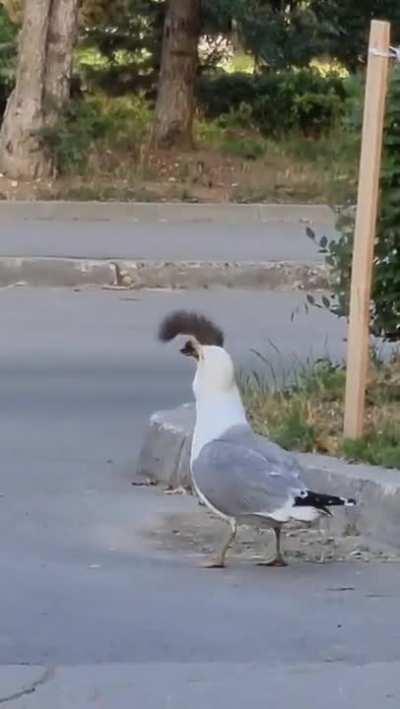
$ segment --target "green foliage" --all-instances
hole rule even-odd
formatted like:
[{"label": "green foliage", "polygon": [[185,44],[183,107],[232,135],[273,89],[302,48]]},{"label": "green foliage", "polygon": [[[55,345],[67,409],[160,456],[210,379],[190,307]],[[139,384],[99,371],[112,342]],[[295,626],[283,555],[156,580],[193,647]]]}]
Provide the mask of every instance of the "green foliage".
[{"label": "green foliage", "polygon": [[221,72],[216,74],[204,75],[199,78],[197,89],[197,96],[200,109],[206,117],[212,119],[239,109],[242,104],[253,106],[256,99],[256,82],[254,77],[246,73],[229,73]]},{"label": "green foliage", "polygon": [[253,122],[252,107],[247,103],[243,102],[236,108],[231,108],[228,113],[221,114],[216,120],[217,124],[224,129],[246,129],[248,130],[255,126]]},{"label": "green foliage", "polygon": [[54,127],[44,129],[41,133],[42,140],[53,157],[57,169],[60,174],[84,172],[87,168],[94,149],[104,156],[111,148],[117,159],[122,153],[131,155],[136,158],[151,121],[151,113],[145,100],[138,96],[110,100],[99,97],[71,101],[63,115]]},{"label": "green foliage", "polygon": [[381,205],[375,253],[375,274],[373,296],[374,304],[373,327],[374,332],[389,339],[400,339],[400,68],[397,64],[393,74],[386,118],[385,155],[381,186],[382,192]]},{"label": "green foliage", "polygon": [[244,0],[202,0],[201,7],[201,13],[202,31],[205,34],[215,34],[219,33],[227,35],[231,32],[232,26],[232,21],[235,21],[241,14],[245,3]]},{"label": "green foliage", "polygon": [[345,383],[345,373],[342,367],[334,363],[327,358],[320,358],[310,366],[303,366],[291,391],[302,392],[307,396],[317,396],[320,401],[327,402],[343,399],[343,394]]},{"label": "green foliage", "polygon": [[14,81],[15,67],[17,47],[16,36],[17,38],[17,28],[12,24],[4,7],[0,5],[0,118],[4,111],[7,99],[13,87]]},{"label": "green foliage", "polygon": [[341,98],[331,88],[326,94],[310,92],[295,96],[293,104],[293,119],[298,128],[305,134],[319,135],[321,131],[329,129],[333,126],[343,109],[343,103]]},{"label": "green foliage", "polygon": [[243,48],[254,56],[259,67],[277,70],[307,66],[311,60],[322,55],[337,59],[353,72],[364,64],[367,49],[370,21],[375,18],[389,20],[392,24],[392,40],[394,44],[400,42],[400,3],[396,0],[363,0],[355,5],[347,0],[280,0],[204,0],[204,25],[208,31],[228,33],[234,21]]},{"label": "green foliage", "polygon": [[293,66],[301,67],[308,65],[311,59],[319,55],[322,49],[321,40],[321,28],[316,16],[312,9],[311,4],[300,0],[293,0],[289,3],[285,0],[273,0],[266,2],[259,0],[250,0],[242,2],[236,13],[239,31],[244,47],[254,55],[258,66],[276,69],[288,69]]},{"label": "green foliage", "polygon": [[363,0],[357,3],[353,3],[348,0],[310,0],[310,8],[317,19],[320,30],[320,40],[326,54],[339,60],[352,72],[363,66],[367,52],[370,23],[372,19],[389,20],[392,24],[392,43],[397,45],[400,41],[400,3],[396,0]]},{"label": "green foliage", "polygon": [[379,436],[373,435],[369,435],[359,440],[345,440],[343,444],[343,451],[346,457],[351,460],[363,460],[368,463],[374,465],[378,465],[390,468],[400,468],[400,447],[399,443],[400,437],[400,425],[395,423],[388,422],[379,430]]},{"label": "green foliage", "polygon": [[352,441],[342,439],[345,383],[346,371],[342,365],[338,365],[325,358],[299,366],[298,361],[292,371],[285,371],[281,380],[266,356],[256,353],[262,368],[249,375],[242,375],[239,381],[246,406],[251,420],[257,432],[267,436],[289,450],[312,451],[344,456],[352,461],[361,460],[371,464],[400,469],[400,411],[398,406],[400,394],[400,358],[396,353],[390,361],[383,362],[375,351],[368,390],[366,435],[362,440]]},{"label": "green foliage", "polygon": [[267,134],[277,134],[299,129],[306,134],[318,134],[332,127],[342,110],[345,97],[345,92],[342,78],[335,73],[328,74],[323,76],[315,69],[305,69],[298,71],[291,71],[274,74],[269,72],[260,77],[258,88],[258,96],[254,109],[254,116],[262,131]]},{"label": "green foliage", "polygon": [[74,171],[83,171],[87,164],[89,152],[96,140],[103,138],[111,127],[108,119],[99,110],[98,102],[93,100],[77,100],[70,103],[56,125],[52,127],[44,128],[41,132],[41,139],[52,156],[57,170],[61,174],[70,173]]},{"label": "green foliage", "polygon": [[260,140],[249,137],[233,137],[225,136],[225,137],[221,145],[221,150],[223,154],[230,155],[248,160],[256,160],[264,155],[267,146]]},{"label": "green foliage", "polygon": [[337,239],[332,239],[329,243],[325,235],[318,239],[315,233],[310,227],[306,227],[306,234],[316,245],[321,253],[325,254],[325,261],[329,268],[333,294],[332,298],[324,297],[320,303],[313,295],[307,295],[307,302],[312,306],[320,308],[324,307],[339,317],[348,316],[349,312],[351,275],[351,262],[353,245],[354,225],[354,208],[350,207],[341,210],[336,222],[336,231],[342,235]]},{"label": "green foliage", "polygon": [[[356,5],[345,0],[224,0],[201,0],[201,35],[215,43],[206,61],[207,67],[214,66],[221,60],[221,53],[215,41],[222,37],[231,39],[233,35],[244,51],[253,57],[259,69],[285,70],[307,66],[311,60],[323,55],[338,59],[353,71],[364,63],[371,17],[379,17],[393,22],[393,42],[397,41],[400,30],[400,5],[398,0],[364,0]],[[166,0],[84,0],[82,13],[85,20],[81,33],[84,44],[100,52],[107,59],[107,66],[84,66],[85,76],[96,86],[116,94],[134,90],[146,90],[149,97],[154,95],[160,63],[162,32]],[[125,59],[121,62],[120,52],[125,52]]]},{"label": "green foliage", "polygon": [[365,73],[357,73],[351,74],[345,78],[343,83],[345,92],[345,108],[343,118],[343,128],[353,135],[360,135],[362,127],[363,107],[365,87]]},{"label": "green foliage", "polygon": [[344,103],[346,96],[343,79],[334,73],[323,76],[315,69],[304,69],[299,71],[273,72],[266,72],[260,75],[238,74],[220,74],[202,77],[199,82],[198,95],[200,106],[207,117],[213,118],[242,110],[245,105],[248,109],[246,119],[266,135],[281,135],[297,129],[306,134],[318,135],[332,127],[344,110]]},{"label": "green foliage", "polygon": [[[371,313],[371,332],[375,335],[391,341],[400,340],[400,67],[396,66],[393,70],[387,108],[384,142],[384,156],[381,180],[381,201],[377,229],[373,291],[373,307]],[[329,301],[326,306],[337,315],[347,317],[349,310],[349,301],[354,231],[354,209],[347,209],[339,216],[337,228],[341,235],[338,241],[332,241],[326,249],[326,261],[331,270],[333,283],[333,301]],[[315,240],[315,233],[308,229],[308,235]]]},{"label": "green foliage", "polygon": [[[165,3],[157,0],[126,0],[122,2],[110,2],[105,5],[103,14],[83,29],[79,56],[79,70],[85,83],[94,89],[99,89],[116,96],[135,91],[145,91],[147,95],[154,98],[155,95],[161,56],[161,48]],[[87,50],[97,54],[104,61],[91,62]]]},{"label": "green foliage", "polygon": [[286,416],[282,418],[281,422],[273,429],[273,440],[287,450],[294,450],[306,452],[312,452],[315,448],[316,431],[314,426],[306,422],[304,415],[304,410],[301,402],[296,402],[288,411]]}]

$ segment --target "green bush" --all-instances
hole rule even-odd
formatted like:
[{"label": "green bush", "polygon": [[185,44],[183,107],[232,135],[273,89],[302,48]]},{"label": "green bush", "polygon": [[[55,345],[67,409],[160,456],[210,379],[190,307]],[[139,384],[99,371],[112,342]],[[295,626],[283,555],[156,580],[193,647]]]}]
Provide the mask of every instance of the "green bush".
[{"label": "green bush", "polygon": [[266,150],[265,144],[258,140],[249,137],[237,138],[226,137],[222,140],[221,149],[222,153],[248,160],[256,160],[264,155]]},{"label": "green bush", "polygon": [[49,128],[44,128],[41,132],[41,137],[48,151],[52,155],[57,172],[61,174],[84,170],[87,164],[90,149],[96,141],[104,137],[112,128],[109,118],[102,112],[97,100],[78,100],[70,102],[57,124]]},{"label": "green bush", "polygon": [[12,24],[4,7],[0,6],[0,118],[3,115],[8,97],[14,85],[15,70],[17,47],[17,28]]},{"label": "green bush", "polygon": [[[371,333],[390,341],[400,341],[400,66],[393,69],[387,106],[384,145],[384,156],[381,177],[381,198],[377,229],[373,289],[372,294],[373,306],[371,310]],[[323,305],[339,316],[348,316],[352,261],[355,215],[354,209],[342,210],[337,223],[337,229],[341,234],[339,239],[328,244],[325,236],[318,243],[326,253],[326,261],[331,270],[333,283],[333,300],[325,299]],[[306,233],[316,241],[314,232],[309,228]]]},{"label": "green bush", "polygon": [[343,82],[345,94],[343,121],[343,128],[350,133],[358,137],[361,133],[364,95],[365,89],[365,75],[360,73],[347,76]]},{"label": "green bush", "polygon": [[315,69],[304,69],[299,71],[282,72],[277,74],[268,73],[259,77],[257,84],[257,97],[253,111],[253,115],[261,131],[265,134],[278,136],[293,130],[299,130],[306,134],[319,134],[332,127],[338,116],[343,109],[346,95],[342,79],[336,74],[328,74],[324,77]]},{"label": "green bush", "polygon": [[199,78],[197,89],[197,97],[199,106],[201,110],[207,118],[213,119],[225,114],[238,110],[241,104],[253,105],[256,98],[256,81],[254,75],[250,75],[246,73],[228,73],[222,72],[211,75],[204,75]]},{"label": "green bush", "polygon": [[323,131],[332,128],[343,109],[343,101],[333,90],[329,90],[325,95],[317,93],[307,92],[302,95],[296,96],[294,100],[293,112],[296,124],[305,135],[310,134],[319,134]]},{"label": "green bush", "polygon": [[242,105],[250,107],[251,121],[263,134],[279,136],[294,130],[299,130],[306,134],[317,135],[330,128],[344,111],[346,92],[344,80],[334,72],[323,76],[315,69],[307,69],[275,72],[269,71],[259,75],[239,74],[219,74],[211,76],[204,76],[200,79],[198,87],[198,99],[200,107],[206,116],[212,118],[221,117],[230,113],[240,111]]},{"label": "green bush", "polygon": [[393,72],[386,119],[385,156],[381,182],[382,196],[375,254],[375,272],[373,296],[374,303],[373,326],[375,332],[380,335],[392,340],[400,340],[400,67],[397,65]]},{"label": "green bush", "polygon": [[103,155],[108,152],[113,152],[119,161],[121,153],[132,155],[135,159],[151,122],[151,112],[145,100],[139,96],[125,97],[111,99],[100,97],[72,100],[63,115],[54,127],[44,129],[41,133],[42,140],[53,157],[56,169],[61,174],[83,172],[87,169],[94,148]]}]

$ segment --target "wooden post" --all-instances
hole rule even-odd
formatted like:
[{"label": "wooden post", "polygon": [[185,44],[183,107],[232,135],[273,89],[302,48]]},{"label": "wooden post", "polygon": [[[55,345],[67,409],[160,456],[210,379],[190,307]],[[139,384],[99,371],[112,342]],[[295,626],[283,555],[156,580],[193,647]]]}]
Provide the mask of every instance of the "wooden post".
[{"label": "wooden post", "polygon": [[356,220],[353,253],[349,327],[348,333],[347,372],[345,402],[344,433],[345,438],[357,439],[362,436],[364,428],[365,396],[369,358],[369,338],[370,306],[375,237],[379,192],[379,183],[383,135],[390,39],[390,23],[374,20],[371,24],[364,111]]}]

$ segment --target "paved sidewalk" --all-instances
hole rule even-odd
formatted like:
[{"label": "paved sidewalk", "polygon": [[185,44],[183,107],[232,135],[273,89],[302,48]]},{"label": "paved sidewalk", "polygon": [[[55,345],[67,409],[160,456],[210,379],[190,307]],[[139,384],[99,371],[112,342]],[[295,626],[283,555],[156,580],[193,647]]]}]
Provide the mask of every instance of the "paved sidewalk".
[{"label": "paved sidewalk", "polygon": [[10,203],[0,204],[0,256],[68,257],[100,259],[176,260],[181,261],[271,261],[322,262],[321,255],[305,234],[305,226],[311,221],[316,231],[332,236],[334,216],[328,207],[289,207],[273,205],[262,220],[255,217],[261,207],[233,206],[219,210],[211,205],[137,205],[128,218],[123,211],[118,219],[118,205],[74,204],[56,206],[45,203],[15,207],[12,213]]},{"label": "paved sidewalk", "polygon": [[21,282],[33,285],[69,286],[90,284],[144,287],[179,288],[220,286],[235,287],[280,288],[316,288],[324,286],[323,257],[305,234],[306,225],[311,225],[319,235],[334,236],[334,214],[327,206],[265,205],[219,205],[67,203],[0,203],[0,286]]},{"label": "paved sidewalk", "polygon": [[222,662],[182,663],[167,662],[137,663],[115,663],[111,664],[47,667],[5,667],[0,670],[0,680],[8,692],[2,696],[11,698],[1,706],[17,709],[88,709],[104,707],[115,709],[186,709],[242,709],[246,706],[256,709],[264,709],[268,705],[268,697],[273,697],[273,704],[282,708],[317,709],[373,709],[398,706],[400,662],[374,663],[347,667],[341,660],[336,662],[328,659],[311,665],[275,666],[263,662],[231,663]]}]

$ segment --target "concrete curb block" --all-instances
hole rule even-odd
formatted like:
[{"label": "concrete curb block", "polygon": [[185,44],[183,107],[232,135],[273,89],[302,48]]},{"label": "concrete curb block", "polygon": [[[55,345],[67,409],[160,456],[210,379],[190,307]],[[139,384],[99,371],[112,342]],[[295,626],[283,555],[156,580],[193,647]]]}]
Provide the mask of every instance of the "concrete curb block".
[{"label": "concrete curb block", "polygon": [[195,262],[139,261],[119,260],[117,264],[119,271],[120,284],[137,288],[157,288],[198,289],[212,287],[221,287],[245,289],[262,289],[275,290],[279,289],[302,290],[310,290],[323,289],[327,287],[327,271],[324,265],[317,264],[313,265],[285,262]]},{"label": "concrete curb block", "polygon": [[327,272],[324,266],[284,262],[244,262],[240,263],[143,261],[131,260],[101,260],[70,258],[38,257],[0,257],[0,287],[16,284],[25,284],[31,286],[55,286],[66,287],[85,285],[120,286],[128,288],[193,289],[220,287],[249,289],[288,290],[312,290],[327,288]]},{"label": "concrete curb block", "polygon": [[70,287],[85,285],[115,285],[117,281],[115,265],[106,261],[82,259],[42,258],[0,257],[0,287],[18,284],[22,284],[31,286]]},{"label": "concrete curb block", "polygon": [[[366,465],[353,465],[327,456],[299,454],[298,458],[303,467],[305,481],[310,488],[329,493],[356,497],[358,505],[344,514],[337,514],[331,527],[335,532],[345,534],[349,532],[349,524],[351,532],[368,537],[371,543],[389,545],[400,550],[400,472]],[[191,439],[194,425],[195,413],[193,404],[186,404],[176,409],[157,412],[151,416],[138,462],[137,475],[138,479],[146,478],[171,488],[182,486],[192,488],[189,468]]]},{"label": "concrete curb block", "polygon": [[276,221],[313,223],[317,222],[334,223],[334,211],[326,205],[286,204],[242,204],[226,203],[222,204],[204,203],[195,204],[179,203],[102,202],[39,201],[34,202],[33,201],[0,201],[0,219],[25,220],[110,221],[143,221],[147,222],[162,221],[180,222],[231,223],[247,223]]}]

